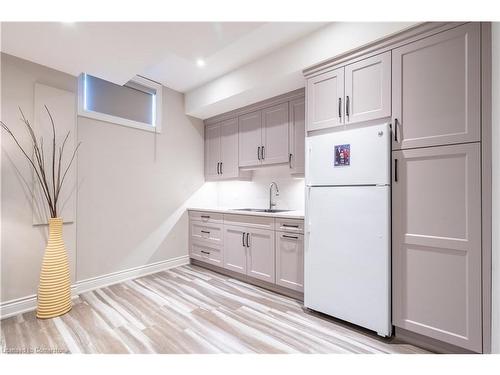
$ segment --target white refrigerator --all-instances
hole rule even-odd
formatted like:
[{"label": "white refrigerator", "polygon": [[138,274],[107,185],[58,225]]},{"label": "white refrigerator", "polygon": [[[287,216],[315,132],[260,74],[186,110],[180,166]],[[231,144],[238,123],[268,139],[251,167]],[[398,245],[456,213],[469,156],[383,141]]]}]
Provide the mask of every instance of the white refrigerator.
[{"label": "white refrigerator", "polygon": [[306,307],[372,330],[381,336],[391,336],[391,255],[390,232],[391,223],[390,210],[390,129],[388,124],[384,124],[349,130],[343,130],[307,137],[306,198],[306,224],[304,302]]}]

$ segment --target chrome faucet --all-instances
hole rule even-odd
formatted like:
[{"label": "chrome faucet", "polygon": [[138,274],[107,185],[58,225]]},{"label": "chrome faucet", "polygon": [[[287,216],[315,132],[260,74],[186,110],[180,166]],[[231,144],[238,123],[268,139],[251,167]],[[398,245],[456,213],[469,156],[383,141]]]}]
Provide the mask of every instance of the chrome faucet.
[{"label": "chrome faucet", "polygon": [[278,196],[279,196],[279,190],[278,186],[276,182],[272,182],[270,185],[269,190],[269,210],[272,210],[276,205],[276,204],[272,199],[272,191],[274,185],[276,190],[275,195]]}]

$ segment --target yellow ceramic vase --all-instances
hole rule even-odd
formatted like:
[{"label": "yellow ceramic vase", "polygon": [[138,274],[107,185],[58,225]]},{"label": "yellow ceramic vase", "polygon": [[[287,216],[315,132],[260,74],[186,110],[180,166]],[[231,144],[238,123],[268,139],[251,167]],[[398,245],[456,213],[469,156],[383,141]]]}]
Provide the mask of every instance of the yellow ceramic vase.
[{"label": "yellow ceramic vase", "polygon": [[64,314],[71,310],[71,298],[70,277],[69,264],[66,250],[64,244],[62,234],[63,222],[62,218],[49,218],[49,235],[48,242],[43,259],[40,278],[37,301],[37,318],[53,318]]}]

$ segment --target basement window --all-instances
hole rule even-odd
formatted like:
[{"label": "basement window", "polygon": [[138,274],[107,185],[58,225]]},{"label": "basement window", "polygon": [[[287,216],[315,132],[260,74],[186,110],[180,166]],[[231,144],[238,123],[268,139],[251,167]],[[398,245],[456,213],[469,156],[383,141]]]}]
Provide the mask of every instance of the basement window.
[{"label": "basement window", "polygon": [[155,132],[161,132],[161,120],[162,86],[155,82],[140,76],[137,76],[122,86],[87,74],[81,74],[79,81],[79,93],[78,114],[85,117],[120,125],[132,127],[138,129]]}]

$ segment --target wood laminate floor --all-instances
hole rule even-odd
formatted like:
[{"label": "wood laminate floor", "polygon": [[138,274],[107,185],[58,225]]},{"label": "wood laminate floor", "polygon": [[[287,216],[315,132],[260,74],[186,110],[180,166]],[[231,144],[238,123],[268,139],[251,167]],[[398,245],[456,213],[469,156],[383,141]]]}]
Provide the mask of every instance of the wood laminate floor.
[{"label": "wood laminate floor", "polygon": [[409,345],[379,338],[374,334],[306,310],[299,301],[213,272],[197,266],[188,265],[81,294],[74,302],[73,310],[61,317],[45,320],[36,319],[34,311],[1,320],[2,352],[139,353],[427,353],[425,350]]}]

